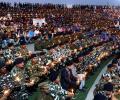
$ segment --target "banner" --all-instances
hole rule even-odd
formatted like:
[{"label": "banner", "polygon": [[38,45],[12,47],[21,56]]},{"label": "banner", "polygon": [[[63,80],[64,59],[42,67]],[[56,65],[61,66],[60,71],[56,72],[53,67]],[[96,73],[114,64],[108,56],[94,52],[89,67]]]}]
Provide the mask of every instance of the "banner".
[{"label": "banner", "polygon": [[41,25],[42,27],[42,23],[47,24],[45,20],[45,18],[41,19],[33,19],[33,24],[35,27],[38,23],[40,27]]}]

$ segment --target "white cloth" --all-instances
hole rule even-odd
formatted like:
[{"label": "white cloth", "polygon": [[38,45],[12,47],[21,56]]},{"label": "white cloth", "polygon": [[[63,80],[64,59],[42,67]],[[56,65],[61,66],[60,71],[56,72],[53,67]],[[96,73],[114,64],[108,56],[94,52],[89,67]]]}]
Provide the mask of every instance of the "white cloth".
[{"label": "white cloth", "polygon": [[34,32],[34,36],[36,36],[40,33],[39,30],[35,30]]},{"label": "white cloth", "polygon": [[80,84],[79,89],[83,89],[83,88],[85,85],[85,75],[83,74],[78,74],[78,77],[80,81]]},{"label": "white cloth", "polygon": [[78,77],[80,81],[85,80],[85,75],[83,74],[78,74]]},{"label": "white cloth", "polygon": [[82,80],[80,84],[79,89],[83,89],[83,88],[85,85],[85,80]]},{"label": "white cloth", "polygon": [[72,67],[72,73],[74,77],[77,77],[78,73],[77,75],[77,70],[75,66],[73,64]]},{"label": "white cloth", "polygon": [[74,77],[77,77],[80,82],[79,89],[83,89],[83,88],[85,85],[85,75],[83,74],[77,74],[77,70],[75,66],[74,65],[70,66],[72,67],[71,70],[72,68],[72,73]]}]

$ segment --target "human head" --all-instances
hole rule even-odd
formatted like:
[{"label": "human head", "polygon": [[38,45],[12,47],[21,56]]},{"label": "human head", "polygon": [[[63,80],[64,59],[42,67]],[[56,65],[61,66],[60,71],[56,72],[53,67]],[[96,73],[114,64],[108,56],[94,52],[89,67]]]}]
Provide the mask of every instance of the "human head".
[{"label": "human head", "polygon": [[38,60],[36,54],[31,54],[30,58],[32,61],[33,62],[37,62]]},{"label": "human head", "polygon": [[102,95],[104,94],[99,93],[95,95],[93,100],[107,100],[106,96]]},{"label": "human head", "polygon": [[22,58],[16,58],[14,63],[18,68],[23,69],[24,67],[24,59]]},{"label": "human head", "polygon": [[23,49],[26,48],[26,44],[25,43],[21,43],[21,46]]},{"label": "human head", "polygon": [[14,48],[14,44],[13,43],[9,43],[8,46],[8,48],[13,49]]},{"label": "human head", "polygon": [[1,74],[5,74],[7,72],[7,68],[6,67],[5,62],[1,62],[0,65],[0,72]]}]

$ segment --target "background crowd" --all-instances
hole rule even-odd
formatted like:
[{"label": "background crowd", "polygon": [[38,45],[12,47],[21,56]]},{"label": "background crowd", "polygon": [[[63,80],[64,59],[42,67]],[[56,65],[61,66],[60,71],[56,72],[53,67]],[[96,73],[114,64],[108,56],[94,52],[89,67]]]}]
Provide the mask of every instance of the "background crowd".
[{"label": "background crowd", "polygon": [[[85,91],[85,81],[90,74],[95,72],[99,66],[102,60],[104,60],[111,56],[119,54],[120,44],[120,24],[119,26],[120,18],[120,12],[119,7],[101,6],[86,6],[74,5],[73,8],[69,8],[65,5],[41,4],[19,3],[15,3],[14,6],[8,3],[1,2],[0,5],[0,85],[0,100],[8,100],[6,99],[14,100],[27,100],[33,93],[35,90],[39,89],[41,96],[37,99],[50,100],[70,100],[74,95],[77,89],[81,91]],[[39,53],[34,53],[30,51],[26,48],[26,44],[35,43],[35,49],[39,51]],[[46,23],[42,23],[42,25],[36,24],[38,25],[33,25],[33,18],[38,18],[40,19],[45,18]],[[109,67],[118,70],[113,74],[119,74],[119,65],[113,68],[113,65],[119,63],[118,59],[112,62]],[[103,76],[103,80],[107,81],[111,80],[110,75],[106,74]],[[113,88],[110,92],[110,98],[113,93]],[[99,94],[97,89],[94,95]],[[119,75],[114,75],[114,76],[119,78]],[[105,83],[100,83],[100,86],[104,84]],[[109,76],[109,79],[105,78]],[[114,91],[119,91],[118,89]]]}]

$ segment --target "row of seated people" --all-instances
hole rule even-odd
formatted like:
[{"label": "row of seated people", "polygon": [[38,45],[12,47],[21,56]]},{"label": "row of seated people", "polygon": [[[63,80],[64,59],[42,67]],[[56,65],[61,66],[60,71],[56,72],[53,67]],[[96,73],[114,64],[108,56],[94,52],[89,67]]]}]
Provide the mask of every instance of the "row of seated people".
[{"label": "row of seated people", "polygon": [[[50,62],[47,60],[48,61],[44,63],[46,64],[41,65],[41,63],[44,59],[44,58],[43,58],[39,59],[38,57],[36,61],[35,55],[32,55],[30,58],[25,55],[21,55],[23,58],[15,59],[15,65],[12,65],[12,69],[10,71],[10,76],[8,77],[4,76],[5,74],[6,76],[6,68],[8,68],[9,67],[5,65],[7,64],[1,64],[2,67],[1,70],[2,77],[1,81],[2,87],[6,86],[9,82],[10,88],[9,90],[8,87],[3,89],[3,88],[0,90],[8,90],[10,94],[9,93],[10,98],[14,98],[14,100],[16,100],[15,97],[16,99],[19,95],[23,96],[20,98],[27,98],[29,93],[27,95],[27,92],[25,88],[26,86],[27,85],[29,91],[29,86],[36,85],[40,80],[42,75],[45,74],[49,74],[50,78],[51,81],[55,81],[55,80],[58,75],[56,74],[60,73],[57,71],[56,73],[54,66],[55,64]],[[69,69],[72,70],[72,69],[74,65],[72,64],[76,61],[73,54],[73,56],[70,55],[69,58],[71,60],[66,60],[65,63],[62,63],[62,58],[60,62],[60,64],[58,68],[59,70],[60,68],[63,70],[59,71],[64,74],[61,74],[61,85],[64,90],[60,90],[64,92],[55,92],[56,84],[55,86],[52,82],[52,87],[50,88],[48,88],[51,94],[52,98],[57,98],[55,97],[61,98],[61,97],[63,98],[64,94],[66,97],[66,93],[68,93],[68,97],[70,96],[70,97],[74,95],[74,88],[79,87],[77,88],[82,89],[84,86],[85,81],[84,77],[83,79],[80,78],[86,75],[86,71],[84,70],[81,71],[83,72],[80,72],[78,76],[77,76],[75,72],[71,74],[71,71],[70,72],[69,71]],[[19,84],[22,89],[20,89],[18,93],[18,91],[16,92],[15,90],[15,93],[13,92],[10,93],[11,90],[10,89],[13,88],[14,88],[14,85],[11,83],[15,83],[12,81],[18,82],[15,85],[15,86]],[[75,80],[71,79],[71,81],[69,80],[68,79],[69,73],[70,73],[71,77],[74,77]],[[89,57],[90,59],[87,60],[92,61],[93,61],[94,57],[96,59],[93,51],[93,58]],[[108,46],[108,48],[112,46],[112,44],[110,43],[111,45],[104,45],[102,46],[106,47]],[[24,62],[26,66],[25,69],[23,68],[24,64]],[[73,57],[74,62],[71,61],[72,58],[70,57]],[[12,80],[9,80],[9,78],[12,75],[12,78],[10,78]],[[88,64],[93,63],[91,62],[85,65],[88,66]],[[5,96],[9,94],[5,92]],[[25,50],[25,48],[20,48],[23,50]],[[64,81],[65,79],[68,83],[64,83],[66,82]],[[57,47],[60,49],[62,49],[59,46]],[[75,53],[80,52],[78,51],[74,53],[77,54]],[[58,93],[63,93],[62,95]],[[26,61],[26,57],[27,59],[27,64]],[[72,83],[71,83],[72,80],[74,82]],[[68,92],[65,92],[65,90],[68,91]],[[76,63],[80,63],[79,61]],[[76,87],[74,87],[75,85],[76,83]],[[101,53],[102,51],[98,52]],[[78,54],[77,59],[79,56]],[[24,70],[27,69],[28,71]],[[23,53],[23,51],[20,52]],[[28,77],[29,75],[30,79]],[[66,76],[67,78],[67,80],[66,80]],[[69,50],[68,47],[67,49]],[[29,59],[31,58],[32,60]],[[51,73],[48,72],[50,71]],[[54,94],[57,93],[59,94]],[[4,94],[3,97],[4,99]],[[68,45],[70,45],[69,43]],[[109,48],[108,50],[110,50]],[[95,52],[97,52],[96,50]],[[89,56],[91,56],[90,54]],[[3,57],[2,55],[1,57]],[[22,59],[24,58],[24,60]],[[41,62],[39,62],[40,60]],[[81,67],[80,65],[79,67]],[[81,81],[81,85],[80,83]],[[59,89],[61,89],[60,87]],[[42,90],[41,88],[40,90]],[[66,98],[68,99],[70,98]],[[103,51],[104,53],[104,50]],[[83,55],[84,57],[84,54]],[[32,59],[33,58],[35,59]],[[64,59],[63,60],[64,62]],[[55,70],[52,70],[53,69]],[[24,86],[25,84],[25,87]],[[43,85],[42,86],[43,88]],[[57,95],[59,96],[56,96]]]},{"label": "row of seated people", "polygon": [[[104,35],[100,34],[101,35],[95,34],[94,33],[92,37],[90,36],[92,35],[88,36],[83,36],[85,37],[80,40],[79,39],[75,38],[80,36],[78,35],[80,34],[76,34],[73,38],[73,36],[67,35],[66,39],[67,38],[71,38],[69,39],[75,40],[70,42],[59,44],[59,43],[55,46],[49,47],[52,48],[44,51],[48,54],[45,55],[50,56],[48,57],[54,60],[58,60],[62,58],[63,57],[71,56],[70,55],[71,53],[74,49],[74,52],[81,51],[86,48],[90,48],[90,47],[94,48],[91,46],[96,46],[94,47],[102,45],[107,42],[110,42],[112,46],[113,45],[116,45],[111,47],[113,48],[111,49],[115,49],[118,48],[119,43],[118,39],[119,41],[119,37],[115,36],[116,37],[110,36],[106,36],[106,39],[103,38],[105,38]],[[22,55],[26,56],[26,55],[30,53],[25,53],[25,49],[24,46],[25,48],[24,44],[25,44],[24,42],[22,47],[21,45],[21,48],[17,47],[14,48],[11,44],[13,43],[9,44],[9,45],[8,49],[5,49],[3,53],[1,50],[1,54],[4,54],[4,57],[10,60],[10,59],[13,60],[14,60],[14,57],[20,56],[22,52]],[[63,41],[63,37],[61,40],[58,41]],[[55,41],[56,42],[55,40],[52,44],[54,45]],[[88,32],[87,35],[89,35]],[[38,46],[40,45],[38,44],[37,44]],[[93,39],[92,41],[91,38]],[[88,37],[89,39],[87,39]],[[71,48],[72,50],[70,50]]]},{"label": "row of seated people", "polygon": [[99,82],[96,86],[96,88],[94,92],[95,98],[95,100],[100,100],[102,98],[103,98],[102,100],[107,100],[105,99],[114,100],[119,100],[119,98],[117,98],[117,94],[118,95],[120,94],[119,89],[120,84],[119,83],[119,78],[120,80],[119,75],[120,60],[120,57],[118,56],[116,57],[112,60],[112,61],[107,67],[107,71],[104,73],[103,74]]}]

